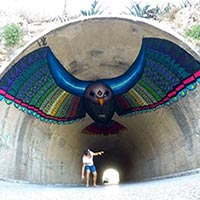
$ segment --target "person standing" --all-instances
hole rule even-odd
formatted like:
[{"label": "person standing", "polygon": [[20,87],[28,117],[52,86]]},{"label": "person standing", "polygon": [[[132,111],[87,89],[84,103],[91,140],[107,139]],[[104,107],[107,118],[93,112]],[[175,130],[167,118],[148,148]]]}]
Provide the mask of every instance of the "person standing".
[{"label": "person standing", "polygon": [[94,164],[93,157],[96,156],[102,155],[105,152],[103,151],[97,152],[93,152],[89,149],[87,149],[86,151],[85,149],[82,159],[82,168],[81,179],[84,180],[85,178],[85,171],[86,173],[86,187],[89,187],[90,174],[92,173],[93,177],[93,186],[96,187],[97,185],[96,186],[97,178],[97,172],[96,168]]}]

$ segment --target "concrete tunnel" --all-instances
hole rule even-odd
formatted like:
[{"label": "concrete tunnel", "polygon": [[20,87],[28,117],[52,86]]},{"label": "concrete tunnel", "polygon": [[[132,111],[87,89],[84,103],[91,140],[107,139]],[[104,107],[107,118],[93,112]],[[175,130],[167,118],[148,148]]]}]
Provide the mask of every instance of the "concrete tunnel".
[{"label": "concrete tunnel", "polygon": [[[114,119],[125,125],[127,129],[122,134],[105,136],[99,135],[90,135],[82,134],[81,130],[93,121],[87,116],[83,120],[70,124],[59,125],[42,121],[30,115],[15,108],[14,104],[8,105],[2,99],[0,103],[0,179],[19,180],[41,184],[52,184],[56,183],[63,184],[81,184],[81,157],[85,148],[88,147],[95,151],[104,150],[105,154],[95,159],[96,166],[98,171],[98,180],[101,184],[101,178],[105,169],[112,168],[118,170],[120,177],[120,183],[131,182],[171,175],[198,169],[200,165],[200,92],[199,82],[197,83],[197,88],[193,91],[189,91],[185,98],[180,98],[178,102],[153,111],[126,117],[120,117],[114,114]],[[1,69],[1,78],[11,67],[11,66],[28,53],[38,48],[45,42],[51,47],[58,58],[63,64],[74,76],[85,80],[114,77],[119,75],[126,71],[130,64],[136,57],[140,49],[142,38],[146,36],[162,38],[170,40],[179,45],[199,61],[200,59],[199,55],[188,46],[180,36],[178,36],[172,31],[168,31],[151,21],[134,18],[110,17],[93,17],[68,23],[59,27],[54,28],[43,33],[24,47],[18,55],[5,67]]]}]

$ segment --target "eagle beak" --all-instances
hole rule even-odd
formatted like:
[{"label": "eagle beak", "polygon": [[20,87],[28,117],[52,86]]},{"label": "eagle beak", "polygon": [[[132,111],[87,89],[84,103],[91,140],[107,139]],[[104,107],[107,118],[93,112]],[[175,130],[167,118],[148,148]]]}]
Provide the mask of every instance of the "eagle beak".
[{"label": "eagle beak", "polygon": [[104,103],[104,99],[102,98],[98,98],[99,103],[102,107]]}]

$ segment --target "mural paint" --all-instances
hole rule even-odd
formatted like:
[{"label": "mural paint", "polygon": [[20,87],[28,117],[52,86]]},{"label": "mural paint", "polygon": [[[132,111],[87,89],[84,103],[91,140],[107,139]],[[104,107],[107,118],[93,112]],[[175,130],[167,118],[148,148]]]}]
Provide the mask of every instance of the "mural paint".
[{"label": "mural paint", "polygon": [[[116,112],[119,116],[125,116],[152,111],[178,101],[179,97],[183,97],[187,95],[187,90],[194,90],[200,81],[200,63],[191,55],[179,46],[168,40],[156,38],[143,38],[142,45],[137,58],[124,74],[115,78],[92,81],[85,81],[77,79],[65,69],[54,55],[49,46],[41,47],[25,56],[14,65],[11,68],[2,78],[0,84],[0,100],[4,100],[8,105],[13,104],[16,108],[33,116],[45,122],[60,124],[72,123],[85,117],[87,113],[95,122],[89,125],[81,131],[89,134],[100,134],[104,135],[117,134],[127,129],[121,124],[111,119]],[[45,38],[39,43],[47,44]]]}]

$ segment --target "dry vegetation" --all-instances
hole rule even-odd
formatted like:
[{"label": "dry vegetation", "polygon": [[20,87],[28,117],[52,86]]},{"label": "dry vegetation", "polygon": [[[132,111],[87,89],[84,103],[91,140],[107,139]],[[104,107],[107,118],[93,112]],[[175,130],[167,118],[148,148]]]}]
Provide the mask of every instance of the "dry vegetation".
[{"label": "dry vegetation", "polygon": [[[0,15],[1,19],[0,24],[0,65],[4,64],[9,61],[12,56],[29,41],[34,37],[50,26],[58,25],[75,18],[79,18],[81,15],[81,11],[79,16],[70,16],[69,17],[67,13],[63,13],[59,16],[45,17],[30,15],[23,11],[16,13],[9,13],[9,11],[1,10],[0,8]],[[188,37],[190,35],[185,33],[194,26],[200,26],[200,17],[199,13],[200,7],[200,2],[193,4],[189,1],[185,0],[179,6],[175,6],[172,4],[167,4],[165,7],[159,8],[159,11],[151,10],[149,11],[156,15],[149,20],[155,20],[159,23],[165,24],[174,30],[178,33],[186,38],[186,39],[193,47],[200,54],[200,37],[199,32],[195,33],[197,38]],[[6,42],[5,33],[5,28],[7,24],[17,25],[17,29],[12,29],[7,30],[7,40],[9,40],[10,32],[12,33],[11,35],[16,41],[13,42],[13,38]]]}]

